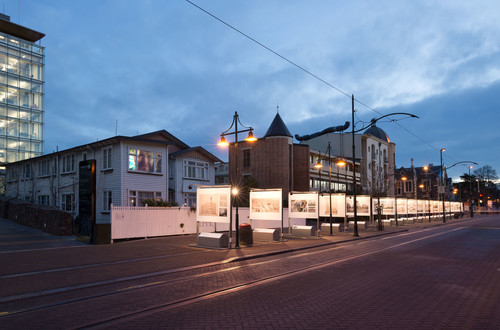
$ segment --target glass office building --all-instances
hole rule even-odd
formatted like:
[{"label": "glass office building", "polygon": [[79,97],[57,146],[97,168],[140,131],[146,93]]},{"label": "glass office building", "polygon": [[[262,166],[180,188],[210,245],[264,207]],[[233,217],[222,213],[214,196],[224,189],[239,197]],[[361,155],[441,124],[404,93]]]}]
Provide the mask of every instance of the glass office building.
[{"label": "glass office building", "polygon": [[45,35],[41,33],[11,22],[10,17],[0,13],[0,177],[4,169],[2,164],[9,163],[42,155],[43,151],[44,95],[43,91],[44,87],[44,48],[37,44]]}]

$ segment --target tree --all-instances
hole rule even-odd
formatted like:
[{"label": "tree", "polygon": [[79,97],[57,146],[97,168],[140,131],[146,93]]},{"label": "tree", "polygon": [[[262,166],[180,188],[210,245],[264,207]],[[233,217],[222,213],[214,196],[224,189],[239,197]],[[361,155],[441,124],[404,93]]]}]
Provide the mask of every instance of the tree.
[{"label": "tree", "polygon": [[478,179],[487,183],[489,183],[493,181],[498,180],[498,177],[495,169],[488,165],[486,165],[474,170],[474,175],[478,177]]}]

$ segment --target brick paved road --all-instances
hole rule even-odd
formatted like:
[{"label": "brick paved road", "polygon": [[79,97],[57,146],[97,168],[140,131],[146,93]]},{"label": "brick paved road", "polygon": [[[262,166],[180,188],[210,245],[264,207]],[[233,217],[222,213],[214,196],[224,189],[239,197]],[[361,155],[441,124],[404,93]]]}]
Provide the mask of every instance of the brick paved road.
[{"label": "brick paved road", "polygon": [[[299,329],[318,328],[355,329],[500,329],[500,219],[491,217],[486,220],[474,221],[448,228],[448,232],[383,251],[347,260],[333,265],[248,288],[210,299],[152,314],[119,324],[120,327],[134,328],[139,327],[183,328],[195,329],[208,328],[295,328]],[[397,238],[352,244],[351,249],[366,252],[383,246],[390,241],[394,244],[402,244],[402,240]],[[338,257],[338,250],[331,250],[331,258]],[[408,234],[406,242],[412,239]]]},{"label": "brick paved road", "polygon": [[[104,327],[127,328],[357,328],[500,328],[498,314],[500,261],[498,255],[500,236],[500,217],[479,217],[445,225],[429,226],[395,234],[261,258],[177,272],[170,272],[122,281],[124,275],[139,275],[146,271],[170,270],[172,266],[200,261],[216,260],[219,256],[244,255],[251,250],[211,252],[189,249],[184,245],[176,248],[161,241],[99,247],[95,246],[31,254],[17,253],[4,255],[6,261],[20,255],[31,261],[0,276],[3,294],[0,298],[0,322],[3,328],[75,328],[155,306],[160,308],[108,323]],[[60,290],[67,286],[92,284],[94,280],[102,285],[46,295],[36,295],[42,290]],[[22,274],[36,258],[45,260],[30,268],[40,272]],[[16,294],[35,294],[30,299],[9,299]],[[50,268],[62,265],[72,266],[65,270]],[[46,259],[58,255],[62,260]],[[137,259],[123,259],[125,254]],[[72,255],[85,259],[78,262]],[[180,253],[167,256],[173,250]],[[223,290],[213,296],[208,293]],[[26,310],[18,315],[12,312]],[[169,244],[183,238],[175,238]]]}]

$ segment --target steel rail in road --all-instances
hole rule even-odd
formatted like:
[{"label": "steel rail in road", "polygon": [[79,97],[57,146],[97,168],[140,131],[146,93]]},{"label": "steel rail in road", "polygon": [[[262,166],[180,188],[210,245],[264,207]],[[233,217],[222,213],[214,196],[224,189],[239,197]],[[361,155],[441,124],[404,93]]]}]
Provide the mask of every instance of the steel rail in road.
[{"label": "steel rail in road", "polygon": [[[91,327],[123,322],[131,318],[137,318],[150,314],[175,308],[200,301],[209,299],[288,277],[355,259],[386,251],[434,237],[450,233],[465,228],[463,227],[454,228],[450,226],[441,226],[409,232],[401,233],[389,238],[399,238],[405,241],[391,243],[386,240],[390,237],[382,238],[378,237],[369,238],[370,241],[383,241],[390,244],[383,247],[355,253],[323,262],[317,262],[292,269],[222,287],[174,300],[142,308],[129,312],[98,320],[84,325],[84,327]],[[135,291],[174,285],[180,282],[187,282],[204,277],[212,276],[226,272],[240,270],[279,262],[283,263],[294,258],[301,258],[329,253],[335,250],[343,249],[349,253],[348,246],[360,245],[358,240],[331,247],[297,253],[276,259],[265,259],[248,264],[241,265],[235,263],[218,270],[205,271],[197,274],[182,276],[182,271],[176,270],[177,278],[138,284],[80,297],[65,299],[49,303],[6,312],[0,315],[0,319],[23,315],[32,312],[54,308],[76,303],[82,301],[96,300],[109,296],[130,293]],[[93,286],[116,285],[117,281],[123,282],[127,281],[152,278],[173,273],[174,269],[163,272],[159,272],[101,282],[87,284],[86,288]],[[38,297],[43,295],[56,294],[71,290],[76,291],[82,289],[82,285],[73,287],[63,288],[51,293],[45,292],[39,292]],[[38,295],[34,293],[24,298],[17,298],[28,300]],[[407,240],[409,235],[417,236],[411,240]],[[218,266],[225,267],[220,262]],[[476,217],[476,221],[482,220]]]}]

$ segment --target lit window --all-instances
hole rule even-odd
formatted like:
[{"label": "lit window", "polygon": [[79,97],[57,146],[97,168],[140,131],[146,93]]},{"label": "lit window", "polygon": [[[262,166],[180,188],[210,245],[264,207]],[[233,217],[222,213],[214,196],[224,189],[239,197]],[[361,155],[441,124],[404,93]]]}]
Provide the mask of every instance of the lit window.
[{"label": "lit window", "polygon": [[148,173],[161,173],[161,169],[162,163],[161,164],[162,156],[161,152],[156,152],[138,149],[133,148],[129,148],[129,155],[128,170],[130,171]]}]

